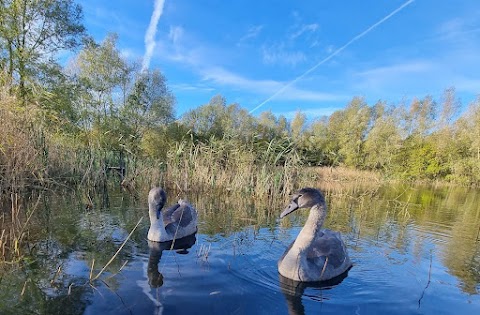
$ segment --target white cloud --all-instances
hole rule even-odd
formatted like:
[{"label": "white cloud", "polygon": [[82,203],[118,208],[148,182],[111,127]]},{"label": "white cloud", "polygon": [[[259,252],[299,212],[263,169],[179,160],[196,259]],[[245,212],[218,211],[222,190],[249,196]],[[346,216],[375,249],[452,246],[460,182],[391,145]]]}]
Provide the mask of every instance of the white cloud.
[{"label": "white cloud", "polygon": [[249,112],[251,113],[255,111],[260,108],[278,95],[283,93],[297,82],[309,75],[326,62],[328,61],[347,48],[352,44],[366,35],[399,12],[415,0],[409,0],[403,4],[399,7],[375,23],[359,34],[354,37],[345,44],[336,50],[303,73],[287,83],[274,93],[268,98],[253,109]]},{"label": "white cloud", "polygon": [[433,64],[430,62],[420,60],[416,61],[410,61],[387,66],[379,67],[356,73],[356,75],[366,78],[372,77],[377,78],[381,80],[387,78],[394,77],[398,75],[409,74],[423,73],[433,68]]},{"label": "white cloud", "polygon": [[325,49],[326,53],[330,54],[334,52],[335,50],[335,46],[331,45],[328,45]]},{"label": "white cloud", "polygon": [[[260,80],[250,79],[218,67],[213,68],[202,69],[204,81],[210,81],[222,85],[252,93],[259,94],[266,96],[274,93],[285,86],[286,82],[271,80]],[[274,99],[285,101],[332,101],[345,100],[350,98],[344,95],[308,90],[300,89],[293,86],[289,86],[282,91],[282,93],[277,95]]]},{"label": "white cloud", "polygon": [[239,89],[245,89],[250,91],[259,93],[264,94],[276,88],[280,84],[276,81],[270,80],[252,80],[231,72],[223,68],[219,67],[211,67],[209,68],[205,68],[200,70],[204,81],[209,81],[213,82],[217,84],[224,85]]},{"label": "white cloud", "polygon": [[341,95],[334,93],[327,93],[316,90],[301,89],[292,85],[285,87],[288,82],[264,79],[253,79],[239,74],[220,66],[223,53],[206,45],[196,45],[196,40],[190,37],[187,30],[182,30],[182,35],[187,39],[175,44],[171,41],[162,41],[158,43],[158,49],[162,50],[161,56],[167,60],[178,64],[197,74],[201,77],[202,84],[194,83],[186,85],[178,85],[175,90],[194,90],[195,87],[207,87],[218,90],[217,86],[226,87],[233,90],[236,90],[255,95],[260,98],[265,98],[277,92],[284,87],[284,89],[274,97],[276,100],[287,101],[329,101],[346,100],[350,98],[349,96]]},{"label": "white cloud", "polygon": [[133,49],[127,48],[122,48],[120,51],[120,56],[128,60],[137,60],[141,58],[141,56],[138,52]]},{"label": "white cloud", "polygon": [[306,57],[304,53],[299,51],[288,51],[284,49],[284,44],[277,45],[268,47],[264,45],[261,50],[263,60],[265,64],[274,65],[280,64],[292,66],[296,66],[296,65],[305,61]]},{"label": "white cloud", "polygon": [[436,73],[438,66],[431,61],[419,60],[411,60],[409,61],[404,61],[383,66],[377,66],[367,70],[357,71],[350,76],[348,84],[352,90],[363,93],[371,97],[375,95],[382,97],[389,95],[403,95],[423,91],[427,94],[427,85],[436,79],[430,78],[432,73]]},{"label": "white cloud", "polygon": [[179,84],[171,84],[169,85],[172,90],[177,91],[185,91],[204,92],[210,92],[215,91],[215,88],[203,85],[195,84],[189,84],[181,83]]},{"label": "white cloud", "polygon": [[241,45],[243,43],[248,40],[256,38],[261,32],[263,28],[263,25],[256,25],[258,26],[254,26],[250,27],[245,35],[241,37],[237,44],[237,46]]},{"label": "white cloud", "polygon": [[306,24],[295,27],[295,30],[291,33],[289,37],[293,40],[307,33],[314,33],[319,29],[319,25],[315,23],[311,23],[313,24]]},{"label": "white cloud", "polygon": [[184,29],[180,26],[171,26],[169,32],[168,37],[172,42],[175,45],[177,45],[179,41],[183,36],[184,33]]},{"label": "white cloud", "polygon": [[459,77],[454,79],[455,83],[450,85],[455,86],[455,87],[457,91],[466,92],[471,93],[476,95],[480,95],[480,80],[479,78],[475,79],[464,77]]},{"label": "white cloud", "polygon": [[155,41],[155,37],[157,29],[158,22],[163,11],[164,4],[164,0],[156,0],[154,6],[154,10],[151,17],[150,23],[147,30],[145,34],[145,52],[142,65],[142,71],[148,69],[152,55],[153,54],[156,42]]},{"label": "white cloud", "polygon": [[464,39],[470,39],[474,36],[480,34],[480,23],[478,23],[477,19],[472,20],[467,18],[456,18],[448,21],[440,25],[438,33],[440,39],[449,39],[453,40]]}]

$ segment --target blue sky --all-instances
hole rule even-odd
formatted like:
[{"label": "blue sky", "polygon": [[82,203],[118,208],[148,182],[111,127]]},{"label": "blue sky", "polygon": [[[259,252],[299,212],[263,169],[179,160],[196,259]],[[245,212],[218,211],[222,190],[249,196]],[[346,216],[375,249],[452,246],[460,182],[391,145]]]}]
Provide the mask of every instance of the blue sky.
[{"label": "blue sky", "polygon": [[236,102],[254,114],[267,110],[290,117],[299,109],[310,118],[326,115],[344,107],[353,96],[364,96],[371,106],[379,99],[396,103],[429,94],[438,99],[445,88],[454,86],[464,105],[468,105],[480,92],[480,0],[361,0],[339,0],[335,1],[317,0],[270,0],[266,1],[238,0],[167,0],[163,1],[131,0],[80,0],[85,16],[84,22],[89,34],[101,42],[110,31],[119,34],[119,47],[123,55],[131,60],[144,61],[144,67],[159,68],[168,80],[168,85],[177,97],[176,114],[180,115],[189,109],[207,103],[212,96],[220,94],[226,97],[228,103]]}]

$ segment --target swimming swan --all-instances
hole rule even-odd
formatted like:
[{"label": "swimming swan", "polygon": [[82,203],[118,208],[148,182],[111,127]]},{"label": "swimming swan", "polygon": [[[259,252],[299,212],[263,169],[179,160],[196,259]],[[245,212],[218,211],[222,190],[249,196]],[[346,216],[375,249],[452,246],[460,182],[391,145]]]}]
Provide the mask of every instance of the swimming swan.
[{"label": "swimming swan", "polygon": [[162,210],[166,202],[166,193],[161,187],[155,187],[150,190],[148,197],[150,223],[150,227],[147,236],[148,240],[156,242],[164,242],[182,238],[189,235],[196,233],[197,229],[197,212],[195,208],[187,202],[185,200],[179,199],[178,203],[164,210]]},{"label": "swimming swan", "polygon": [[278,270],[281,275],[292,280],[303,282],[318,281],[323,281],[331,279],[340,275],[349,270],[352,265],[348,255],[346,247],[341,238],[340,233],[326,229],[321,229],[325,219],[327,212],[324,196],[319,190],[312,188],[304,188],[294,194],[290,203],[280,216],[282,218],[300,208],[306,208],[311,207],[309,216],[304,226],[297,237],[292,243],[282,256],[278,262]]}]

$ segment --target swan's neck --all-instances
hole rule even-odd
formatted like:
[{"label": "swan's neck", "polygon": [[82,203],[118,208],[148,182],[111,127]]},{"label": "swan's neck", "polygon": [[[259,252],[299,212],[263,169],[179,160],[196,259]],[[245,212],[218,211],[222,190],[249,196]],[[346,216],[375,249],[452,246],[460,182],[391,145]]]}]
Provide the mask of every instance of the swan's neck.
[{"label": "swan's neck", "polygon": [[165,238],[167,234],[165,227],[162,213],[160,211],[160,214],[157,219],[157,211],[154,207],[150,206],[149,207],[150,226],[149,233],[149,239],[152,240],[159,241],[163,241],[163,238]]},{"label": "swan's neck", "polygon": [[325,205],[319,204],[315,204],[311,209],[307,220],[304,226],[300,232],[295,242],[295,246],[298,248],[303,248],[312,243],[321,229],[326,217],[327,211]]}]

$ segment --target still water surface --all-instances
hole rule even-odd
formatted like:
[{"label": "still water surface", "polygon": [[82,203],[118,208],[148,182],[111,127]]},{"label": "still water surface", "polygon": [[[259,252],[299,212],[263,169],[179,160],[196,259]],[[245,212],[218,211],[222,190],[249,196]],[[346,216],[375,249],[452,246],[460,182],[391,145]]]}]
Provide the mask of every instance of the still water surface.
[{"label": "still water surface", "polygon": [[[444,188],[440,189],[401,187],[390,187],[377,190],[357,189],[325,192],[330,211],[325,227],[341,231],[354,265],[345,278],[333,283],[310,285],[294,283],[280,277],[277,272],[276,262],[301,229],[309,210],[305,210],[281,221],[277,218],[287,200],[263,204],[251,198],[228,195],[188,195],[189,200],[199,209],[200,221],[198,234],[181,246],[190,248],[179,252],[147,242],[145,238],[148,228],[146,197],[142,194],[137,200],[124,193],[110,193],[108,203],[103,198],[93,210],[84,210],[82,203],[67,194],[56,194],[42,199],[43,205],[37,210],[29,236],[33,245],[20,269],[2,271],[0,282],[0,314],[268,314],[480,314],[480,195],[478,191]],[[90,285],[88,279],[95,276],[112,257],[142,216],[142,221],[111,265]]]}]

